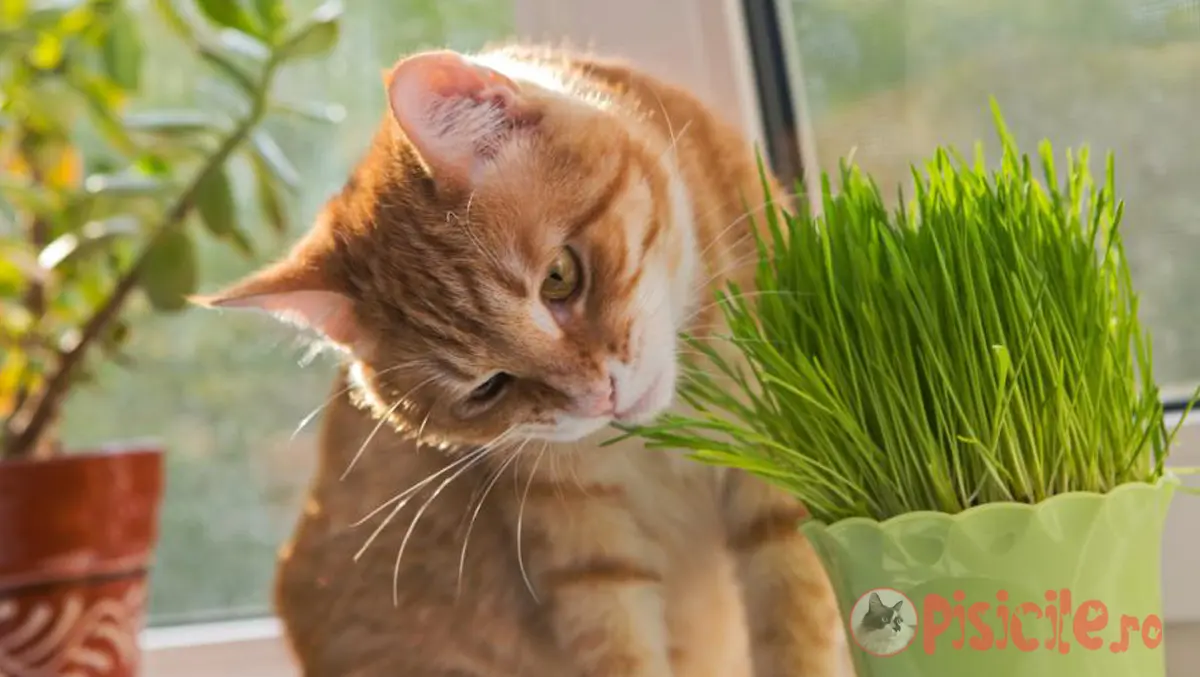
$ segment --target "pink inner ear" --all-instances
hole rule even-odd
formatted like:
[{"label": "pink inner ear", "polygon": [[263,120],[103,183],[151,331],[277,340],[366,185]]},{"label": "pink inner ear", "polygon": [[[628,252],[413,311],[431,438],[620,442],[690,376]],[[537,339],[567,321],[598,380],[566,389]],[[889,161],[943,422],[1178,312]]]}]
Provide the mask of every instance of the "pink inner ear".
[{"label": "pink inner ear", "polygon": [[285,292],[256,294],[248,296],[213,300],[211,305],[219,307],[257,309],[271,314],[284,321],[317,331],[336,343],[348,346],[356,344],[360,338],[354,318],[351,301],[341,293],[319,290],[305,290]]},{"label": "pink inner ear", "polygon": [[389,102],[395,119],[426,162],[436,171],[460,180],[468,180],[481,161],[493,156],[513,128],[518,91],[515,83],[501,73],[470,61],[455,52],[440,51],[420,54],[403,60],[394,67],[388,83]]}]

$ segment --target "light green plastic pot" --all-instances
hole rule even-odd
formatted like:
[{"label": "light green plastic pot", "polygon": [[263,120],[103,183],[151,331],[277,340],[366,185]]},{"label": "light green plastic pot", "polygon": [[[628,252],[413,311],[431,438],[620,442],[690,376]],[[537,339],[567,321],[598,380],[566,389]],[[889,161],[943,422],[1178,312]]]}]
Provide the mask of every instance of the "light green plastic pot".
[{"label": "light green plastic pot", "polygon": [[[1156,484],[1131,483],[1104,495],[1084,492],[1059,495],[1036,505],[1001,503],[984,505],[953,515],[929,512],[908,514],[883,522],[855,518],[828,525],[815,521],[802,525],[830,574],[851,638],[850,643],[858,677],[1165,677],[1161,613],[1161,542],[1165,518],[1178,481],[1169,476]],[[892,604],[901,592],[915,609],[907,618],[917,622],[912,642],[903,650],[883,656],[875,643],[869,653],[854,637],[870,592],[881,589],[881,601]],[[1001,621],[1001,607],[1012,609],[1024,606],[1027,613],[1008,614],[1008,622]]]}]

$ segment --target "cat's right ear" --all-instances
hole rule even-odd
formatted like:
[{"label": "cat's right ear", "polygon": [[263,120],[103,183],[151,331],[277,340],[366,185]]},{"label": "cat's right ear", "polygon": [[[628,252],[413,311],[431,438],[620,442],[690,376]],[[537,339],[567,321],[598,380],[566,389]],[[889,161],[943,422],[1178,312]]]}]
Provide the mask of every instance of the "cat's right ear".
[{"label": "cat's right ear", "polygon": [[319,269],[290,257],[255,273],[225,289],[214,294],[190,297],[191,302],[204,307],[254,310],[267,313],[287,323],[317,332],[332,342],[352,350],[361,344],[362,337],[351,300],[343,294],[332,290],[319,277]]},{"label": "cat's right ear", "polygon": [[495,155],[516,129],[531,120],[525,109],[518,84],[503,74],[453,51],[444,50],[420,53],[400,60],[385,77],[389,104],[394,119],[437,180],[468,188],[480,167]]}]

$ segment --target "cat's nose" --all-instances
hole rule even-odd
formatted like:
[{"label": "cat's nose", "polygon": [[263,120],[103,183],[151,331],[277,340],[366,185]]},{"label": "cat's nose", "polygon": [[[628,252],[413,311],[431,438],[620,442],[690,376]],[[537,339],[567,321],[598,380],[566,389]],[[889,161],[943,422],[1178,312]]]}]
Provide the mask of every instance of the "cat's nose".
[{"label": "cat's nose", "polygon": [[596,417],[611,416],[615,412],[616,394],[615,384],[612,376],[594,382],[573,398],[573,408],[576,415],[584,417]]}]

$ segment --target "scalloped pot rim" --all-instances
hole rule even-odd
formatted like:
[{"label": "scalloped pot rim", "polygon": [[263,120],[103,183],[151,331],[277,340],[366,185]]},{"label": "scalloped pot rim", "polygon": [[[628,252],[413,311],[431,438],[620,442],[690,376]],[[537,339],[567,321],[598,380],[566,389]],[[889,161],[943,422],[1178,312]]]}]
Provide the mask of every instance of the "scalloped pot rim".
[{"label": "scalloped pot rim", "polygon": [[1075,501],[1101,499],[1136,491],[1156,493],[1170,486],[1174,489],[1181,485],[1180,477],[1167,470],[1156,483],[1142,482],[1131,482],[1120,485],[1108,492],[1103,493],[1091,491],[1073,491],[1056,495],[1035,504],[1016,502],[993,502],[975,506],[954,514],[930,510],[916,511],[895,516],[882,521],[866,517],[855,517],[847,518],[828,524],[816,519],[807,520],[804,524],[821,524],[833,534],[857,526],[868,526],[887,530],[892,527],[914,521],[931,520],[944,520],[957,521],[968,515],[972,516],[994,511],[1021,511],[1038,512],[1062,504]]},{"label": "scalloped pot rim", "polygon": [[[1012,502],[987,503],[953,514],[934,511],[911,512],[880,521],[864,517],[846,518],[829,525],[814,519],[802,524],[830,573],[850,634],[866,656],[890,656],[917,645],[913,662],[943,671],[959,659],[983,676],[1016,674],[984,669],[959,653],[1013,649],[1037,664],[1086,667],[1101,659],[1133,670],[1107,673],[1151,677],[1148,666],[1162,641],[1160,574],[1161,525],[1143,528],[1140,516],[1164,517],[1171,497],[1182,483],[1176,473],[1168,471],[1153,481],[1128,482],[1107,492],[1081,491],[1061,493],[1035,504]],[[895,610],[910,608],[918,618],[894,623],[894,633],[873,625],[860,632],[863,600]],[[1050,546],[1054,560],[1029,565],[1032,547],[1044,556]],[[1104,513],[1115,517],[1116,522],[1096,522]],[[1121,554],[1109,559],[1115,547]],[[902,633],[905,623],[913,632]]]}]

